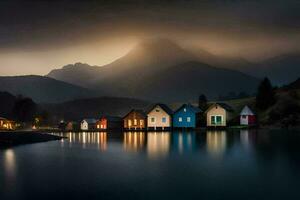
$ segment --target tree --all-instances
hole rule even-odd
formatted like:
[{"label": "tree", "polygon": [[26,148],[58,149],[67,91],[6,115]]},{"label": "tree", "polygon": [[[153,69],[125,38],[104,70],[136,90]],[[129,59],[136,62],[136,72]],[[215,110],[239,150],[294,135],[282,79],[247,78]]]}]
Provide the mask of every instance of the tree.
[{"label": "tree", "polygon": [[205,111],[207,108],[207,99],[205,95],[203,94],[201,94],[198,99],[198,107],[203,111]]},{"label": "tree", "polygon": [[21,122],[33,122],[34,117],[37,111],[37,106],[35,102],[32,99],[28,98],[24,98],[20,96],[19,96],[14,104],[13,113],[16,119]]},{"label": "tree", "polygon": [[275,94],[274,89],[271,84],[269,79],[268,78],[264,78],[264,79],[260,84],[258,88],[257,94],[256,97],[256,107],[262,110],[266,110],[267,109],[275,103]]}]

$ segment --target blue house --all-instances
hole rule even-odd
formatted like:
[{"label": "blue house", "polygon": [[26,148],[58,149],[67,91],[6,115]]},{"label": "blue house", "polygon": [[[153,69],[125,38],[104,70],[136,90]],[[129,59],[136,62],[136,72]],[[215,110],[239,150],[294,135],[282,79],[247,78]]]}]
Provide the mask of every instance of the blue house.
[{"label": "blue house", "polygon": [[184,104],[178,109],[177,109],[173,115],[173,127],[176,128],[196,128],[198,114],[202,112],[202,110],[189,104]]}]

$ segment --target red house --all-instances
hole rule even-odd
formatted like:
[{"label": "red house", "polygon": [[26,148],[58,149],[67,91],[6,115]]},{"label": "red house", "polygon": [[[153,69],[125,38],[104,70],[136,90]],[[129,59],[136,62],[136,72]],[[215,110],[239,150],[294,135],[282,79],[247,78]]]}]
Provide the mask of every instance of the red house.
[{"label": "red house", "polygon": [[240,125],[255,125],[256,123],[256,116],[248,106],[245,106],[241,112],[240,115]]},{"label": "red house", "polygon": [[106,116],[102,116],[96,123],[96,129],[99,130],[107,130],[118,129],[122,129],[122,118],[118,117]]}]

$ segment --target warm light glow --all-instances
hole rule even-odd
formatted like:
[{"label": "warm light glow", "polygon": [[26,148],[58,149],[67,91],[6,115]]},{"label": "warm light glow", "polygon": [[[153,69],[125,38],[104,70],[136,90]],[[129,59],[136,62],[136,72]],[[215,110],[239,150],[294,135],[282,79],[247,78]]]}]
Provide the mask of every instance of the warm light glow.
[{"label": "warm light glow", "polygon": [[147,152],[150,158],[155,158],[163,156],[165,156],[169,153],[171,142],[171,133],[169,132],[148,132],[147,135]]},{"label": "warm light glow", "polygon": [[127,151],[137,151],[138,149],[142,149],[145,145],[145,133],[143,132],[125,132],[123,135],[124,139],[123,143],[124,145],[124,149]]},{"label": "warm light glow", "polygon": [[218,157],[224,153],[226,149],[226,132],[224,131],[208,131],[207,134],[207,139],[206,137],[207,143],[207,149],[209,153],[213,156]]}]

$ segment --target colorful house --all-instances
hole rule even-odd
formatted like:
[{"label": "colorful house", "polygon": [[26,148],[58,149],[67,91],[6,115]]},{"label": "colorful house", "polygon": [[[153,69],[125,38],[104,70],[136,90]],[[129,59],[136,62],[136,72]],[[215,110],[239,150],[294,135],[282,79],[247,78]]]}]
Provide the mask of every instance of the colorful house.
[{"label": "colorful house", "polygon": [[189,104],[184,104],[178,109],[174,112],[173,117],[173,127],[176,128],[196,128],[199,114],[203,111],[202,110]]},{"label": "colorful house", "polygon": [[167,105],[163,104],[156,104],[152,106],[147,113],[147,126],[148,130],[170,130],[172,126],[172,111]]},{"label": "colorful house", "polygon": [[126,130],[142,130],[146,129],[147,115],[141,110],[132,109],[128,114],[124,116],[123,121],[123,128]]},{"label": "colorful house", "polygon": [[224,103],[215,103],[209,107],[206,111],[207,125],[209,127],[226,127],[228,122],[228,121],[232,119],[234,110],[228,105]]},{"label": "colorful house", "polygon": [[250,108],[246,105],[243,109],[240,114],[240,125],[255,125],[256,123],[256,117],[255,115]]},{"label": "colorful house", "polygon": [[108,116],[102,116],[96,123],[96,129],[99,130],[111,130],[122,129],[122,118],[118,117]]},{"label": "colorful house", "polygon": [[5,118],[0,117],[0,130],[14,130],[16,127],[16,123],[14,121],[10,120],[9,120]]},{"label": "colorful house", "polygon": [[85,119],[83,120],[82,120],[80,128],[82,128],[80,129],[86,131],[89,130],[95,130],[95,126],[97,121],[94,119]]}]

